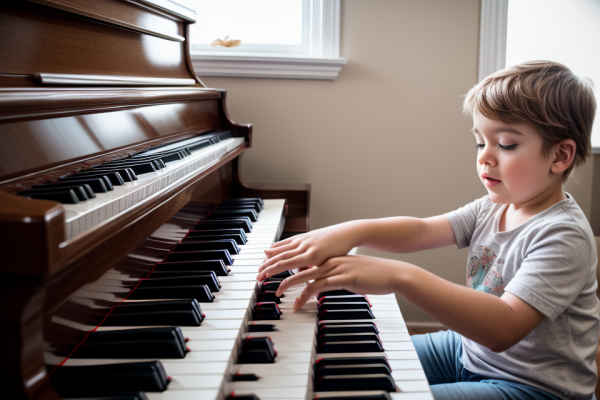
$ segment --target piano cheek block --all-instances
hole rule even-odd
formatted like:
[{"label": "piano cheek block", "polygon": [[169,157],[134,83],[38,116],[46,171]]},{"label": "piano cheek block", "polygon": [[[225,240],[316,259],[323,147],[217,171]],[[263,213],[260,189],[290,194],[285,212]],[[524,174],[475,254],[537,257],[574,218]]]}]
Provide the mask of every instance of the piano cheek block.
[{"label": "piano cheek block", "polygon": [[157,361],[151,362],[113,364],[92,366],[60,367],[50,377],[51,384],[61,397],[90,397],[110,393],[139,391],[146,392],[162,392],[166,390],[169,381],[161,363]]},{"label": "piano cheek block", "polygon": [[171,299],[195,299],[199,302],[213,302],[214,297],[207,285],[200,285],[196,286],[187,286],[165,287],[157,287],[137,288],[130,293],[128,299],[133,300]]},{"label": "piano cheek block", "polygon": [[364,375],[329,376],[325,376],[317,379],[315,391],[356,391],[379,390],[383,390],[389,392],[395,392],[396,388],[395,383],[391,377],[385,374],[368,374]]}]

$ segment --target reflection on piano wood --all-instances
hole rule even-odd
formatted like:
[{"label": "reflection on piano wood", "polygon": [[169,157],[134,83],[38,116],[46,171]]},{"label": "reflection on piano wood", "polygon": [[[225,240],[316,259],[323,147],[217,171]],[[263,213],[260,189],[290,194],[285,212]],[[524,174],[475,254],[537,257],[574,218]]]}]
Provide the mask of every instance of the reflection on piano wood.
[{"label": "reflection on piano wood", "polygon": [[[345,302],[331,294],[324,300],[309,302],[300,313],[289,312],[300,287],[290,288],[280,300],[273,295],[277,277],[259,287],[254,279],[264,251],[274,240],[308,231],[310,185],[248,185],[240,177],[240,157],[252,143],[252,126],[236,124],[227,115],[224,90],[206,88],[194,73],[189,56],[188,29],[196,13],[168,0],[17,0],[0,2],[0,107],[0,240],[3,257],[0,267],[0,379],[5,397],[12,399],[56,399],[98,394],[120,388],[136,391],[113,399],[185,399],[238,397],[255,394],[262,398],[311,399],[319,388],[319,397],[333,397],[350,368],[361,372],[356,380],[376,392],[353,391],[351,395],[372,393],[399,398],[424,399],[431,396],[393,296],[370,297],[376,319],[324,320]],[[350,347],[344,335],[360,335],[359,347]],[[382,393],[368,374],[388,385]],[[352,298],[362,308],[368,300]],[[370,352],[379,344],[385,351]],[[76,365],[82,376],[72,375]],[[82,375],[92,377],[83,385]],[[317,323],[317,311],[325,313]],[[334,353],[339,347],[348,353]]]}]

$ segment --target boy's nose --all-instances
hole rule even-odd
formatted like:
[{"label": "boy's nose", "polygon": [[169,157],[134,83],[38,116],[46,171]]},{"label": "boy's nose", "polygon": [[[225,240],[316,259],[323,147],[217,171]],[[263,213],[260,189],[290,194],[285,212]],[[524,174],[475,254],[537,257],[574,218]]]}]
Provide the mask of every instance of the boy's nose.
[{"label": "boy's nose", "polygon": [[480,150],[480,151],[477,158],[478,163],[482,165],[488,164],[492,166],[496,166],[496,161],[492,154],[490,152],[487,148],[487,147]]}]

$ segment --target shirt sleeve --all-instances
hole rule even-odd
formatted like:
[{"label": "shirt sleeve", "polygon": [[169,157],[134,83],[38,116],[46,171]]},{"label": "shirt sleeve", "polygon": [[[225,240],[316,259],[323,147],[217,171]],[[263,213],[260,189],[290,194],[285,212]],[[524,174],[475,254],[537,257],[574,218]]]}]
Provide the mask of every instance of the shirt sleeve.
[{"label": "shirt sleeve", "polygon": [[485,196],[470,203],[454,211],[445,214],[451,225],[455,235],[458,249],[461,249],[469,246],[476,227],[478,215],[484,207],[484,205],[490,202],[488,194]]},{"label": "shirt sleeve", "polygon": [[534,307],[548,318],[553,321],[574,302],[590,277],[591,250],[585,234],[579,227],[562,224],[554,224],[535,235],[528,247],[527,253],[518,271],[505,289]]}]

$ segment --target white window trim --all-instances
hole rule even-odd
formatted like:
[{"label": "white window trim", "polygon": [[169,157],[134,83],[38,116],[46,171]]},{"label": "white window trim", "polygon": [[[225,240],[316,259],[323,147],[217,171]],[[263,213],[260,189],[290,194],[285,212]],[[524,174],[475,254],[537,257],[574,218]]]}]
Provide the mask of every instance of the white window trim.
[{"label": "white window trim", "polygon": [[273,54],[242,53],[230,54],[202,52],[191,52],[191,60],[196,74],[200,77],[212,76],[223,77],[268,78],[301,79],[335,80],[342,68],[348,61],[344,58],[339,57],[340,47],[340,0],[310,0],[312,16],[311,20],[310,39],[311,52],[309,56]]},{"label": "white window trim", "polygon": [[480,81],[490,74],[506,67],[506,58],[507,27],[508,7],[508,0],[481,0],[480,32],[479,49],[479,58],[478,81]]}]

